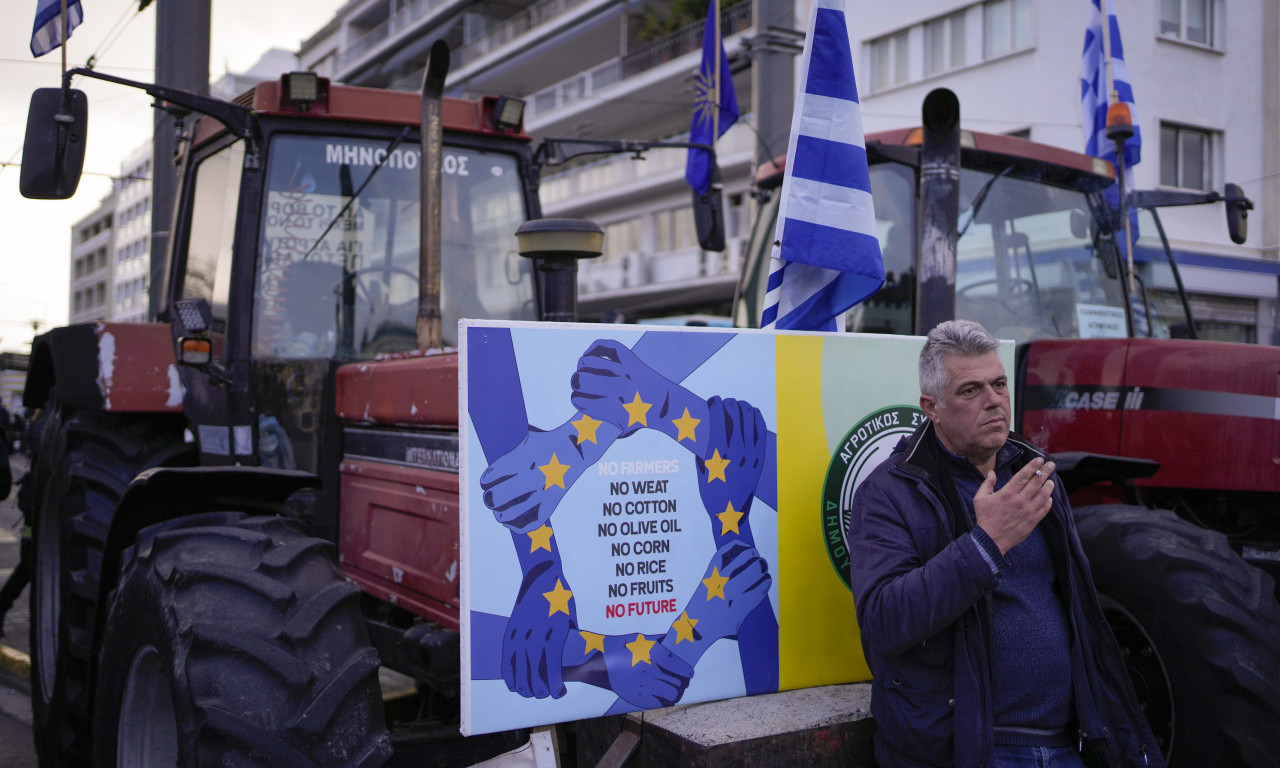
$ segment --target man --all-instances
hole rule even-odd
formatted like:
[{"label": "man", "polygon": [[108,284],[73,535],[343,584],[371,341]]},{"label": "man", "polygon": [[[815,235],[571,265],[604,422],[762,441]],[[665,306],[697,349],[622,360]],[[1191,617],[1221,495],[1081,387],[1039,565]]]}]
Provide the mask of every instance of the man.
[{"label": "man", "polygon": [[871,708],[877,723],[875,754],[880,768],[903,766],[1085,766],[1081,752],[1096,766],[1163,766],[1164,760],[1138,705],[1113,637],[1104,620],[1062,485],[1054,476],[1054,463],[1011,431],[1008,379],[997,353],[998,342],[976,322],[948,321],[931,331],[919,357],[920,404],[928,420],[861,484],[853,499],[849,534],[853,592],[864,651],[874,676]]}]

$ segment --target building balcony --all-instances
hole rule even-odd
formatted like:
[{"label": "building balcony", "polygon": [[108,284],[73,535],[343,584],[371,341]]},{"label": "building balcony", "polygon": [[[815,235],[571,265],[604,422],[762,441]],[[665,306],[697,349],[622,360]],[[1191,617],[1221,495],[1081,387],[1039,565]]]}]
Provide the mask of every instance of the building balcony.
[{"label": "building balcony", "polygon": [[460,69],[494,51],[518,39],[527,33],[544,25],[591,0],[540,0],[497,23],[486,33],[462,46],[451,54],[453,66]]}]

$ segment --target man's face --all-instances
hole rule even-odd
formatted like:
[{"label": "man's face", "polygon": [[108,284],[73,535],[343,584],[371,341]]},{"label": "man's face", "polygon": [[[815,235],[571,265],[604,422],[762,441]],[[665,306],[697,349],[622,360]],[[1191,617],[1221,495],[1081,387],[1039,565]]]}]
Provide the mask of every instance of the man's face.
[{"label": "man's face", "polygon": [[980,469],[985,470],[1007,438],[1011,412],[1006,373],[997,353],[992,351],[976,357],[950,355],[943,359],[947,381],[939,400],[927,395],[921,395],[921,408],[934,424],[938,437],[946,448],[955,454],[966,457]]}]

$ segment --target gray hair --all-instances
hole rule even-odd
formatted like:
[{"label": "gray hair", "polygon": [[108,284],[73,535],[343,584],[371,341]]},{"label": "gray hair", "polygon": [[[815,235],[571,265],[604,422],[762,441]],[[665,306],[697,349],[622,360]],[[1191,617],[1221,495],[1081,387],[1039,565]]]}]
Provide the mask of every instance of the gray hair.
[{"label": "gray hair", "polygon": [[948,383],[944,363],[948,356],[976,357],[998,349],[999,343],[980,323],[966,320],[949,320],[941,323],[929,332],[919,358],[919,384],[921,393],[942,402],[942,394]]}]

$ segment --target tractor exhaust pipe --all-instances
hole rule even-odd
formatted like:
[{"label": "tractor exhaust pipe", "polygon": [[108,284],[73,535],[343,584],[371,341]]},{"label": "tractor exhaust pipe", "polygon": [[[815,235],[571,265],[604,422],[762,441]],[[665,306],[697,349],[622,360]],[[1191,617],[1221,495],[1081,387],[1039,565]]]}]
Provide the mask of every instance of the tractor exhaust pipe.
[{"label": "tractor exhaust pipe", "polygon": [[431,48],[425,69],[421,98],[421,151],[420,238],[419,271],[420,286],[416,325],[417,348],[422,350],[443,348],[440,302],[441,282],[442,240],[441,226],[442,194],[443,121],[442,108],[444,84],[450,62],[449,47],[443,40],[437,40]]},{"label": "tractor exhaust pipe", "polygon": [[952,91],[940,88],[932,91],[925,98],[922,109],[923,131],[920,180],[920,226],[915,333],[925,335],[939,323],[955,317],[956,256],[960,177],[960,107],[958,99]]}]

